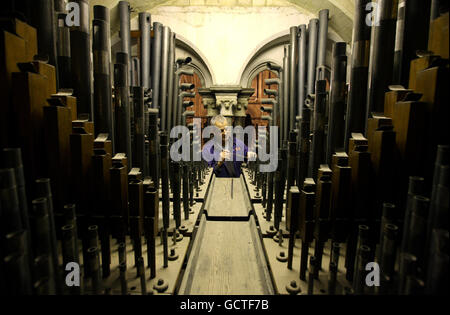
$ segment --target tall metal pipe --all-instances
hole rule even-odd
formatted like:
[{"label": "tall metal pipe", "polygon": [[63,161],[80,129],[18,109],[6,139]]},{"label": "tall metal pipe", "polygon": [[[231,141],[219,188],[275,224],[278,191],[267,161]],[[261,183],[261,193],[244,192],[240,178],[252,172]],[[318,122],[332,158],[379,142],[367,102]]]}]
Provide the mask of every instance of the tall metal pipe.
[{"label": "tall metal pipe", "polygon": [[37,32],[38,52],[41,56],[48,56],[49,60],[49,64],[55,66],[56,74],[56,88],[58,88],[58,79],[57,46],[57,36],[55,18],[56,20],[54,0],[36,0],[29,3],[32,5],[31,16],[32,25],[35,27]]},{"label": "tall metal pipe", "polygon": [[297,137],[297,133],[293,130],[289,132],[288,147],[288,158],[287,163],[288,165],[286,169],[287,171],[286,177],[287,179],[287,192],[292,187],[290,186],[294,186],[295,180],[295,165],[297,154],[297,143],[296,139]]},{"label": "tall metal pipe", "polygon": [[150,14],[142,11],[139,15],[140,44],[140,80],[141,86],[145,89],[150,88],[150,52],[151,48],[150,37],[151,19]]},{"label": "tall metal pipe", "polygon": [[295,128],[295,122],[297,107],[297,77],[296,64],[298,61],[298,43],[297,39],[298,35],[298,30],[297,26],[295,26],[290,28],[290,42],[289,65],[289,118],[288,122],[289,122],[287,133],[288,137],[289,132]]},{"label": "tall metal pipe", "polygon": [[108,7],[97,5],[94,8],[93,33],[94,77],[94,117],[95,137],[102,133],[107,133],[112,141],[113,151],[115,153],[114,142],[114,130],[111,92],[112,94],[110,67],[111,63],[110,46],[110,13]]},{"label": "tall metal pipe", "polygon": [[49,280],[51,287],[50,291],[54,293],[56,283],[55,282],[55,275],[54,271],[57,267],[54,266],[54,258],[52,252],[51,231],[49,214],[48,209],[48,202],[47,198],[39,198],[32,201],[32,209],[34,217],[33,224],[34,222],[34,229],[35,233],[34,238],[35,245],[34,246],[34,256],[37,257],[43,255],[48,258],[48,264],[46,264],[46,272],[49,276]]},{"label": "tall metal pipe", "polygon": [[[78,248],[78,231],[77,224],[76,209],[76,205],[74,204],[69,204],[64,206],[63,210],[64,216],[64,225],[72,225],[74,228],[74,239],[76,243],[76,244]],[[77,254],[75,256],[76,262],[79,262],[79,254],[78,249],[75,254]]]},{"label": "tall metal pipe", "polygon": [[408,194],[406,204],[404,217],[403,222],[403,231],[401,241],[401,246],[400,248],[403,253],[406,249],[406,243],[409,238],[409,228],[412,212],[412,207],[415,196],[423,196],[425,193],[425,179],[421,177],[409,176]]},{"label": "tall metal pipe", "polygon": [[282,87],[283,91],[282,96],[282,101],[279,108],[280,114],[279,119],[280,117],[280,124],[279,126],[282,132],[281,143],[287,139],[287,132],[289,124],[289,86],[290,88],[289,81],[290,76],[289,73],[289,59],[290,45],[285,45],[284,48],[283,69],[282,76],[283,76],[282,81]]},{"label": "tall metal pipe", "polygon": [[308,32],[308,67],[307,78],[307,95],[311,95],[315,93],[316,68],[317,56],[318,34],[318,29],[319,19],[312,19],[309,21]]},{"label": "tall metal pipe", "polygon": [[[28,231],[21,229],[16,231],[2,235],[2,276],[1,280],[3,281],[2,286],[2,290],[9,290],[5,293],[9,295],[31,295],[32,276],[29,261],[33,253],[27,250]],[[6,291],[2,291],[3,294]]]},{"label": "tall metal pipe", "polygon": [[139,58],[135,57],[132,57],[131,60],[131,83],[130,81],[131,87],[139,86],[140,84],[140,62]]},{"label": "tall metal pipe", "polygon": [[54,8],[55,12],[64,12],[66,11],[65,7],[66,5],[66,1],[64,0],[54,0]]},{"label": "tall metal pipe", "polygon": [[276,171],[274,176],[275,196],[275,203],[274,222],[274,226],[277,231],[280,229],[280,225],[282,218],[283,203],[285,186],[286,182],[286,170],[284,164],[283,166],[283,161],[285,161],[287,153],[286,149],[282,148],[280,153],[280,157],[278,160],[278,167]]},{"label": "tall metal pipe", "polygon": [[66,13],[59,13],[57,17],[57,56],[58,68],[59,88],[72,88],[71,79],[71,72],[70,33],[70,27],[67,26],[65,22],[67,15]]},{"label": "tall metal pipe", "polygon": [[318,170],[319,166],[325,162],[324,137],[325,139],[325,114],[327,93],[326,92],[326,80],[318,80],[316,83],[316,89],[314,107],[313,137],[312,144],[312,154],[311,159],[309,162],[309,174],[313,179],[317,179]]},{"label": "tall metal pipe", "polygon": [[450,159],[450,146],[446,145],[438,146],[433,175],[430,212],[427,227],[427,248],[431,247],[431,238],[433,229],[441,229],[448,230],[448,210],[449,206],[447,201],[449,194],[449,181],[450,169],[449,165]]},{"label": "tall metal pipe", "polygon": [[297,72],[298,76],[297,85],[297,107],[298,105],[297,114],[302,116],[304,103],[306,98],[306,71],[307,71],[306,67],[307,63],[306,61],[307,37],[306,25],[300,25],[298,29],[298,35],[297,39],[298,43],[298,59]]},{"label": "tall metal pipe", "polygon": [[400,0],[398,6],[398,15],[396,32],[394,61],[393,78],[393,84],[398,84],[408,88],[410,71],[410,64],[412,60],[416,58],[416,51],[421,50],[427,50],[428,44],[428,31],[430,20],[430,16],[431,0]]},{"label": "tall metal pipe", "polygon": [[310,138],[311,110],[308,106],[304,106],[303,109],[302,118],[300,124],[300,134],[297,136],[300,138],[299,151],[299,164],[297,170],[297,186],[301,189],[306,178],[308,173],[309,158],[310,148]]},{"label": "tall metal pipe", "polygon": [[346,79],[347,69],[346,42],[338,42],[334,44],[333,49],[331,80],[331,92],[328,118],[329,116],[327,143],[327,148],[326,163],[331,166],[331,159],[333,154],[339,151],[343,151],[344,149],[345,122],[346,104]]},{"label": "tall metal pipe", "polygon": [[161,165],[162,201],[163,225],[163,250],[164,254],[163,257],[164,263],[164,267],[168,267],[168,255],[167,234],[169,226],[169,213],[170,209],[169,188],[169,168],[168,135],[163,131],[160,136],[160,143]]},{"label": "tall metal pipe", "polygon": [[35,180],[36,188],[36,197],[41,198],[45,198],[47,202],[47,207],[46,207],[49,223],[48,221],[49,230],[51,257],[53,268],[53,272],[55,276],[57,293],[62,293],[62,289],[60,281],[58,263],[58,245],[56,235],[56,230],[54,210],[52,197],[51,184],[50,179],[45,178]]},{"label": "tall metal pipe", "polygon": [[92,80],[91,73],[92,69],[90,37],[90,13],[89,0],[75,0],[80,9],[80,25],[71,27],[70,36],[72,79],[72,83],[74,90],[74,95],[77,99],[77,111],[78,115],[89,115],[89,120],[93,120]]},{"label": "tall metal pipe", "polygon": [[435,295],[442,294],[442,292],[448,292],[448,284],[449,256],[448,252],[449,238],[449,232],[447,228],[446,230],[440,229],[434,229],[431,237],[427,271],[426,278],[427,278],[426,285],[426,293]]},{"label": "tall metal pipe", "polygon": [[161,123],[160,121],[161,130],[167,131],[167,109],[168,87],[168,71],[169,73],[168,67],[169,55],[170,37],[171,31],[168,26],[164,26],[162,33],[162,40],[161,63],[161,76],[160,95],[159,97],[160,101]]},{"label": "tall metal pipe", "polygon": [[[19,148],[5,148],[2,152],[2,157],[1,162],[3,163],[2,166],[8,169],[13,169],[14,173],[14,178],[17,191],[19,211],[20,211],[21,225],[23,229],[28,230],[30,229],[30,226],[28,212],[28,205],[25,184],[24,168],[23,167],[21,149]],[[30,251],[31,242],[30,235],[28,235],[28,251]],[[3,174],[10,174],[12,170],[8,170]],[[12,178],[12,175],[7,176]]]},{"label": "tall metal pipe", "polygon": [[91,273],[91,277],[93,294],[96,295],[100,295],[101,291],[102,283],[100,273],[101,275],[100,266],[100,262],[99,249],[96,247],[92,247],[87,250],[88,254],[88,263],[90,267]]},{"label": "tall metal pipe", "polygon": [[144,89],[141,87],[133,87],[133,110],[134,116],[133,120],[134,122],[134,126],[133,145],[132,162],[133,166],[140,168],[145,175],[145,146],[144,123]]},{"label": "tall metal pipe", "polygon": [[155,163],[154,167],[151,167],[149,171],[150,176],[154,184],[155,189],[159,189],[159,179],[158,175],[159,163],[157,163],[158,159],[158,154],[159,150],[158,145],[158,112],[150,112],[149,115],[149,159]]},{"label": "tall metal pipe", "polygon": [[419,196],[415,196],[413,199],[413,209],[408,227],[404,227],[409,230],[408,240],[406,242],[405,251],[416,256],[419,265],[424,267],[427,248],[426,250],[426,238],[423,236],[426,235],[427,222],[429,211],[430,200],[427,198]]},{"label": "tall metal pipe", "polygon": [[174,87],[175,83],[174,80],[175,74],[174,76],[175,68],[175,33],[170,31],[169,44],[169,55],[167,69],[168,67],[168,79],[167,88],[168,92],[167,101],[167,130],[170,132],[174,122],[172,120],[173,111],[175,110],[174,105]]},{"label": "tall metal pipe", "polygon": [[392,279],[392,275],[393,276],[396,257],[397,242],[398,226],[391,224],[385,224],[383,231],[383,240],[380,245],[381,249],[381,255],[379,259],[382,275],[385,275]]},{"label": "tall metal pipe", "polygon": [[431,7],[430,18],[430,22],[436,19],[440,16],[439,8],[442,1],[443,0],[431,0]]},{"label": "tall metal pipe", "polygon": [[[63,264],[63,268],[65,271],[65,266],[72,262],[79,263],[78,258],[78,249],[76,235],[76,228],[72,225],[66,225],[61,228],[62,232],[62,248]],[[80,287],[73,286],[68,288],[71,294],[80,294]],[[68,273],[66,270],[63,275],[65,279]]]},{"label": "tall metal pipe", "polygon": [[371,36],[370,27],[366,22],[367,13],[366,8],[370,0],[355,0],[355,11],[353,27],[351,66],[348,102],[346,118],[345,141],[345,151],[348,151],[348,143],[352,133],[365,133],[366,115],[368,73],[370,46],[370,38]]},{"label": "tall metal pipe", "polygon": [[[317,67],[326,67],[326,54],[328,35],[328,29],[329,9],[324,9],[319,12],[319,32],[318,37],[317,60]],[[317,71],[317,80],[325,80],[325,75],[324,71]]]},{"label": "tall metal pipe", "polygon": [[180,185],[181,181],[181,177],[180,163],[176,162],[172,162],[173,174],[172,191],[173,189],[173,215],[175,223],[177,229],[180,227],[181,223],[181,203],[180,199],[181,189]]},{"label": "tall metal pipe", "polygon": [[129,57],[127,53],[121,52],[116,53],[116,63],[114,66],[114,86],[115,96],[114,101],[115,123],[115,129],[116,151],[119,152],[126,153],[128,161],[128,170],[131,170],[132,164],[131,132],[130,119],[130,106],[129,83],[128,78],[130,77],[128,69],[129,61]]},{"label": "tall metal pipe", "polygon": [[162,24],[154,21],[153,26],[154,35],[151,47],[151,66],[152,72],[151,76],[152,92],[152,108],[160,108],[160,98],[159,100],[160,92],[161,68],[161,54],[162,28]]},{"label": "tall metal pipe", "polygon": [[[170,100],[172,104],[172,113],[171,122],[171,126],[175,126],[177,123],[177,114],[179,87],[179,75],[177,71],[177,69],[174,74],[173,77],[173,82],[172,87],[173,91],[172,92],[172,99]],[[175,38],[174,40],[174,54],[175,52]],[[175,66],[175,70],[178,67],[176,66]]]},{"label": "tall metal pipe", "polygon": [[398,15],[396,36],[395,43],[394,72],[393,83],[402,85],[407,87],[409,83],[409,74],[411,61],[416,58],[416,51],[421,50],[427,50],[428,46],[428,31],[430,20],[431,0],[400,0],[398,7]]},{"label": "tall metal pipe", "polygon": [[119,33],[120,41],[120,51],[126,53],[128,57],[128,63],[127,61],[128,71],[128,82],[130,85],[132,81],[131,74],[132,73],[131,60],[132,56],[131,51],[131,36],[130,29],[131,31],[130,20],[130,9],[131,11],[130,5],[128,1],[119,1],[118,7],[119,9],[120,29]]},{"label": "tall metal pipe", "polygon": [[385,94],[388,90],[388,87],[392,82],[395,40],[396,24],[398,5],[398,0],[379,0],[377,3],[377,8],[373,13],[374,19],[372,28],[370,54],[368,81],[367,110],[366,117],[370,116],[372,112],[384,112],[384,106]]}]

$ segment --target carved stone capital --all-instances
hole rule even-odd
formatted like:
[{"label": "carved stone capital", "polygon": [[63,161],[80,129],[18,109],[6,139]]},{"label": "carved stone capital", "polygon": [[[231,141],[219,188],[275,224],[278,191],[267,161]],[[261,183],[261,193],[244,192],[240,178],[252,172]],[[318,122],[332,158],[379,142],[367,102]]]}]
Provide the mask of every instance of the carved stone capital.
[{"label": "carved stone capital", "polygon": [[227,117],[231,117],[234,116],[234,108],[237,104],[237,94],[235,93],[226,94],[224,93],[216,93],[216,105],[218,110],[220,110],[220,114]]}]

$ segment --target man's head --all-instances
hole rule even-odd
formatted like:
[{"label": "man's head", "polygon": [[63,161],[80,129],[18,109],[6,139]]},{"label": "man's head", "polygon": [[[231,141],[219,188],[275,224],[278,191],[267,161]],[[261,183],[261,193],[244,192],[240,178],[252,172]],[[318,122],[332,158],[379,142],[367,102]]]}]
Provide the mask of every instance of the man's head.
[{"label": "man's head", "polygon": [[211,123],[211,125],[213,125],[220,129],[223,133],[225,129],[227,125],[228,125],[227,120],[224,116],[220,115],[216,115],[216,116],[212,118]]},{"label": "man's head", "polygon": [[222,115],[218,115],[214,117],[213,117],[210,124],[218,128],[221,132],[223,140],[225,139],[226,132],[226,128],[228,125],[227,119]]}]

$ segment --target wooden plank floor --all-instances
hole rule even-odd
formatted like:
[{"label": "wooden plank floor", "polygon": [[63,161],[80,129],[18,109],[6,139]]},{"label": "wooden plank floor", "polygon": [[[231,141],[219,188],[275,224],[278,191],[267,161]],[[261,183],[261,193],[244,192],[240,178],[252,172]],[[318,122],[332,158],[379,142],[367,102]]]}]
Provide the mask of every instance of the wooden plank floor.
[{"label": "wooden plank floor", "polygon": [[247,192],[243,178],[218,178],[214,177],[211,183],[210,191],[207,202],[205,206],[209,216],[234,217],[246,217],[251,209],[247,196]]},{"label": "wooden plank floor", "polygon": [[[248,221],[207,221],[205,214],[201,220],[192,248],[178,294],[183,295],[258,295],[275,294],[263,248],[262,241],[259,235],[255,220],[252,215]],[[231,179],[216,179],[211,184],[210,191],[207,197],[208,216],[247,216],[250,210],[248,193],[243,179],[233,179],[233,198],[230,197],[231,189]]]}]

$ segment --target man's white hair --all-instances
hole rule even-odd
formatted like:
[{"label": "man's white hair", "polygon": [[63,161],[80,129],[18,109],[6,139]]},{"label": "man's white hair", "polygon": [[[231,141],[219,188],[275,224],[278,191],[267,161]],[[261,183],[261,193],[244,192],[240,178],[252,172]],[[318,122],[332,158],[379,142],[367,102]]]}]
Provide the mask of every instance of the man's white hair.
[{"label": "man's white hair", "polygon": [[223,124],[221,125],[227,124],[227,120],[224,116],[219,114],[219,115],[214,116],[211,120],[211,125],[216,125],[218,123]]}]

